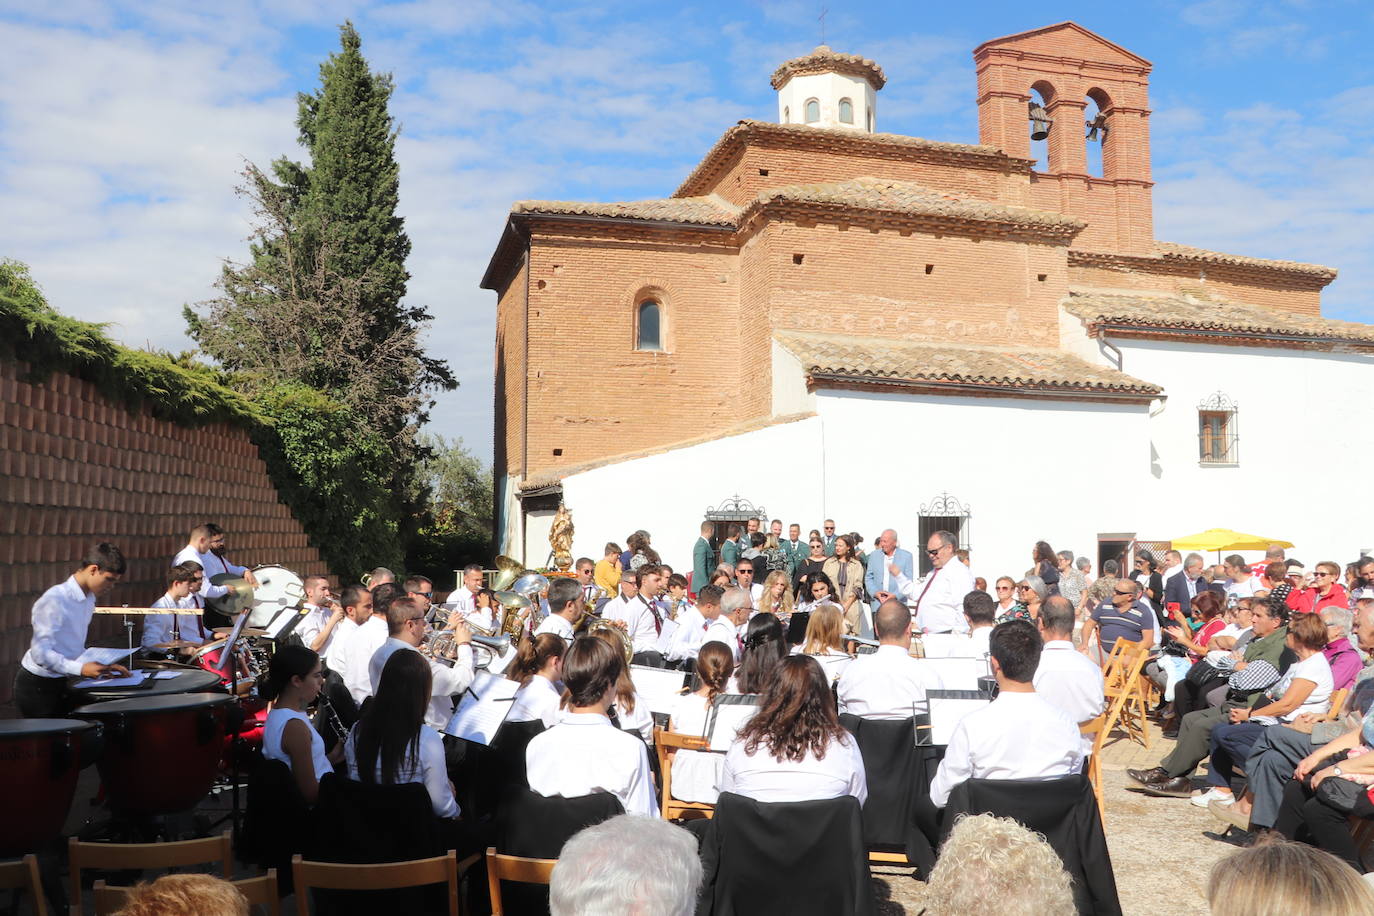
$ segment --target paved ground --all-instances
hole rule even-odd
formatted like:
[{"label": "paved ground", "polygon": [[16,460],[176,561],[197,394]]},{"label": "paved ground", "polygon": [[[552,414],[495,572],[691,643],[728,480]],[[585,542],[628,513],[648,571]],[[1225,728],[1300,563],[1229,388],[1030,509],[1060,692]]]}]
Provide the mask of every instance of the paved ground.
[{"label": "paved ground", "polygon": [[[1151,722],[1150,750],[1123,737],[1113,738],[1103,750],[1103,776],[1106,792],[1106,834],[1124,916],[1193,916],[1207,911],[1203,890],[1211,864],[1235,850],[1245,836],[1233,830],[1226,839],[1221,838],[1222,826],[1204,809],[1195,808],[1185,800],[1149,797],[1125,788],[1134,784],[1125,776],[1125,768],[1145,768],[1155,765],[1173,746]],[[909,869],[875,868],[882,916],[921,913],[925,884],[910,877]]]}]

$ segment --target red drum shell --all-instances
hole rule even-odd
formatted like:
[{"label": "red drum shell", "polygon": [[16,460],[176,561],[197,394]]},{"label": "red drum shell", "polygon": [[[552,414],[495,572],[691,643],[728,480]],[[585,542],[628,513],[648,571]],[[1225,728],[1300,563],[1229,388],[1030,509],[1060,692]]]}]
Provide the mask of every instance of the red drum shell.
[{"label": "red drum shell", "polygon": [[105,728],[105,742],[98,766],[111,809],[123,814],[142,815],[166,814],[190,809],[206,795],[217,773],[224,744],[227,714],[233,698],[224,694],[194,693],[122,699],[80,707],[73,714],[101,722]]},{"label": "red drum shell", "polygon": [[11,858],[39,850],[59,836],[70,809],[80,769],[83,746],[100,738],[99,726],[95,723],[73,719],[0,719],[0,811],[4,812],[4,829],[0,831],[0,858]]}]

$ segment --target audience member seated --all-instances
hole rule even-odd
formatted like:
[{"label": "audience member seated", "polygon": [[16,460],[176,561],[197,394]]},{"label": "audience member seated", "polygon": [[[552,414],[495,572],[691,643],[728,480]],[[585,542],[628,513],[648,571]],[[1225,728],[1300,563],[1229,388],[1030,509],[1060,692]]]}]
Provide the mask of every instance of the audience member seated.
[{"label": "audience member seated", "polygon": [[813,658],[820,664],[832,684],[838,680],[853,660],[853,656],[845,650],[845,645],[841,638],[844,628],[842,611],[837,604],[827,601],[811,606],[804,641],[793,648],[793,654],[801,654]]},{"label": "audience member seated", "polygon": [[837,685],[839,711],[865,718],[902,720],[927,711],[926,690],[942,686],[939,675],[921,660],[912,658],[909,653],[913,623],[911,614],[905,604],[895,599],[889,599],[880,605],[874,617],[875,632],[880,644],[874,653],[856,658],[841,675]]},{"label": "audience member seated", "polygon": [[166,874],[149,883],[140,883],[131,890],[118,912],[118,916],[242,916],[248,916],[250,909],[247,899],[228,881],[205,874]]},{"label": "audience member seated", "polygon": [[1374,818],[1374,802],[1369,795],[1374,777],[1374,710],[1365,716],[1360,727],[1328,744],[1301,761],[1294,772],[1294,779],[1285,786],[1273,830],[1287,838],[1307,841],[1345,861],[1358,871],[1363,872],[1360,856],[1350,830],[1349,817]]},{"label": "audience member seated", "polygon": [[688,831],[665,821],[621,815],[580,831],[564,845],[551,877],[549,907],[552,916],[690,916],[695,910],[703,873],[696,840]]},{"label": "audience member seated", "polygon": [[[708,712],[715,697],[725,692],[733,675],[733,660],[728,648],[720,643],[710,643],[702,646],[697,656],[695,670],[700,686],[697,690],[675,699],[670,714],[669,731],[705,737]],[[678,749],[673,759],[671,777],[672,797],[680,801],[714,804],[718,795],[718,788],[725,754],[707,750]]]},{"label": "audience member seated", "polygon": [[[623,665],[617,678],[614,701],[609,713],[612,722],[621,730],[637,735],[645,742],[652,742],[654,723],[652,713],[646,704],[640,702],[630,674],[628,665]],[[618,652],[623,652],[623,644],[614,633],[603,629],[596,632],[593,638],[598,638]]]},{"label": "audience member seated", "polygon": [[541,720],[546,728],[553,726],[559,720],[562,691],[560,685],[563,658],[568,645],[563,638],[546,631],[521,642],[515,658],[506,672],[507,677],[521,684],[506,722],[513,723]]},{"label": "audience member seated", "polygon": [[1266,703],[1248,708],[1244,707],[1229,709],[1228,720],[1215,726],[1210,735],[1211,757],[1208,778],[1209,790],[1191,800],[1200,807],[1234,804],[1234,798],[1230,783],[1237,763],[1245,761],[1258,741],[1267,730],[1292,721],[1301,714],[1325,716],[1329,710],[1332,687],[1331,670],[1323,651],[1328,642],[1326,625],[1315,614],[1300,614],[1294,616],[1288,628],[1287,646],[1296,653],[1298,660],[1265,695]]},{"label": "audience member seated", "polygon": [[1154,642],[1157,623],[1154,611],[1142,597],[1143,590],[1140,582],[1122,578],[1115,581],[1111,599],[1099,604],[1083,622],[1081,650],[1095,661],[1104,662],[1119,639],[1135,642],[1143,640],[1148,644]]},{"label": "audience member seated", "polygon": [[945,842],[929,880],[924,901],[927,916],[1040,916],[1073,912],[1074,903],[1070,877],[1056,852],[1043,837],[1009,818],[977,813],[959,818]]},{"label": "audience member seated", "polygon": [[[1101,668],[1075,649],[1072,640],[1075,616],[1072,604],[1062,596],[1052,596],[1044,603],[1039,620],[1039,630],[1044,641],[1039,663],[1033,679],[1035,689],[1042,699],[1065,712],[1074,721],[1082,723],[1098,717],[1104,709],[1104,678]],[[1084,754],[1091,748],[1091,740],[1084,737]]]},{"label": "audience member seated", "polygon": [[764,802],[789,802],[836,798],[852,794],[862,805],[867,796],[865,772],[861,754],[854,739],[839,723],[827,677],[816,660],[804,655],[785,658],[762,696],[759,709],[740,730],[727,753],[718,789]]},{"label": "audience member seated", "polygon": [[264,723],[262,750],[265,758],[285,762],[291,769],[295,782],[307,804],[314,804],[318,797],[320,779],[334,771],[333,763],[342,760],[343,750],[340,745],[327,754],[323,739],[313,726],[304,709],[318,697],[324,680],[322,666],[317,653],[298,645],[286,645],[278,649],[271,659],[267,680],[259,695],[273,704]]},{"label": "audience member seated", "polygon": [[1216,862],[1211,869],[1205,889],[1211,916],[1350,916],[1374,916],[1374,891],[1367,882],[1333,856],[1300,844],[1269,842],[1238,851]]},{"label": "audience member seated", "polygon": [[736,676],[738,692],[744,694],[762,694],[778,664],[788,653],[783,626],[778,617],[768,612],[761,612],[750,619],[746,625],[743,643],[744,647]]},{"label": "audience member seated", "polygon": [[1326,628],[1327,644],[1322,651],[1328,662],[1332,673],[1333,690],[1345,690],[1353,686],[1363,667],[1363,659],[1351,640],[1354,612],[1344,606],[1328,605],[1318,613]]},{"label": "audience member seated", "polygon": [[930,798],[937,808],[945,807],[953,787],[969,779],[1046,779],[1078,773],[1083,761],[1082,741],[1076,720],[1038,695],[1033,684],[1043,644],[1034,624],[1016,619],[995,627],[990,639],[990,664],[1000,692],[986,708],[967,714],[955,728],[930,789]]},{"label": "audience member seated", "polygon": [[580,797],[593,793],[608,793],[618,798],[626,813],[654,817],[659,814],[646,746],[639,738],[615,728],[607,714],[616,698],[617,685],[625,669],[623,654],[606,641],[593,637],[578,637],[569,648],[563,661],[563,680],[567,693],[565,714],[557,724],[532,739],[526,749],[527,776],[530,789],[542,796]]}]

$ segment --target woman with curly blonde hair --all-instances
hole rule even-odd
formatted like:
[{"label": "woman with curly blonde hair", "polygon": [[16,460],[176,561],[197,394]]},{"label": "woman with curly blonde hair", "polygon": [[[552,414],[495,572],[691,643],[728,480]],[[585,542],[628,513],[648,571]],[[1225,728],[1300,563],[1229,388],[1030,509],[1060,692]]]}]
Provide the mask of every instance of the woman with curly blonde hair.
[{"label": "woman with curly blonde hair", "polygon": [[983,814],[963,816],[956,822],[931,873],[925,900],[927,916],[1038,916],[1076,912],[1069,875],[1059,857],[1044,837],[1028,829],[1012,819]]}]

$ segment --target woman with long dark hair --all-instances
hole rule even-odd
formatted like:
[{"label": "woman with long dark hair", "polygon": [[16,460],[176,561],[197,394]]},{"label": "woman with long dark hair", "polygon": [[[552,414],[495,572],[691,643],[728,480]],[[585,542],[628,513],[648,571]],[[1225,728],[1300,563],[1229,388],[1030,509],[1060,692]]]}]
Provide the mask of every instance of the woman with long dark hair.
[{"label": "woman with long dark hair", "polygon": [[[702,645],[695,662],[695,671],[701,687],[676,699],[670,711],[669,731],[705,737],[708,713],[716,696],[726,692],[734,670],[733,654],[724,643],[709,642]],[[718,794],[717,785],[721,772],[724,757],[723,753],[706,750],[679,749],[674,756],[672,767],[672,797],[680,801],[714,804]]]},{"label": "woman with long dark hair", "polygon": [[1051,597],[1059,594],[1059,585],[1060,573],[1058,567],[1058,557],[1051,546],[1045,541],[1041,540],[1035,543],[1032,554],[1033,568],[1028,574],[1038,576],[1044,583],[1046,587],[1046,593],[1043,597]]},{"label": "woman with long dark hair", "polygon": [[542,721],[547,729],[558,721],[561,699],[561,669],[567,643],[555,634],[546,632],[522,641],[505,676],[521,684],[506,722]]},{"label": "woman with long dark hair", "polygon": [[839,722],[828,678],[814,659],[799,654],[783,660],[763,696],[758,712],[741,728],[726,756],[719,787],[722,792],[732,792],[765,802],[789,802],[835,798],[850,794],[863,803],[867,797],[865,768],[857,743]]},{"label": "woman with long dark hair", "polygon": [[861,599],[864,583],[864,568],[855,555],[855,549],[849,535],[838,535],[834,544],[835,554],[826,560],[822,570],[834,585],[836,598],[843,611],[848,633],[858,634],[863,609]]},{"label": "woman with long dark hair", "polygon": [[[636,734],[647,743],[651,743],[654,724],[652,714],[647,704],[640,702],[629,672],[629,665],[621,665],[617,678],[615,694],[611,714],[620,729]],[[619,653],[623,651],[624,644],[621,639],[606,629],[600,629],[593,636],[600,639]]]},{"label": "woman with long dark hair", "polygon": [[320,779],[333,771],[333,762],[340,759],[341,749],[336,747],[331,755],[326,753],[323,739],[313,726],[305,712],[306,707],[318,697],[324,681],[319,655],[300,645],[286,645],[276,651],[270,662],[267,680],[260,688],[260,696],[272,703],[263,729],[263,755],[268,759],[285,762],[291,770],[297,786],[307,804],[314,804],[318,797]]},{"label": "woman with long dark hair", "polygon": [[748,621],[743,641],[743,651],[737,677],[739,692],[745,694],[757,694],[765,691],[777,666],[789,654],[781,622],[774,614],[765,612],[757,614]]}]

